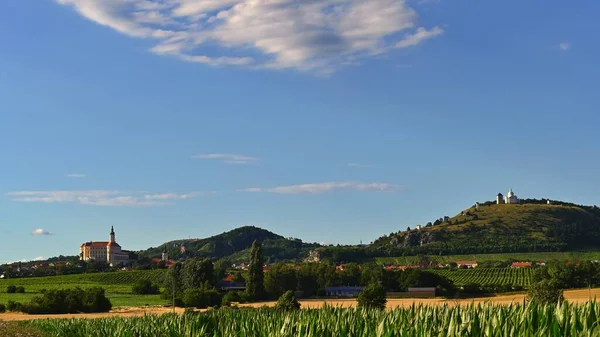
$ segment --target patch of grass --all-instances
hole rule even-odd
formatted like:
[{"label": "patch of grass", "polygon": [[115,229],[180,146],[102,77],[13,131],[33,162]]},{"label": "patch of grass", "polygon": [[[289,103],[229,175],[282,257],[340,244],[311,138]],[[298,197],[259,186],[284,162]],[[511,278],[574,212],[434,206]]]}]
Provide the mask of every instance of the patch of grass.
[{"label": "patch of grass", "polygon": [[[149,270],[147,271],[134,271],[102,273],[68,275],[44,277],[20,278],[8,279],[0,280],[0,303],[6,304],[10,300],[23,303],[29,302],[35,296],[40,294],[42,289],[61,289],[79,287],[83,288],[100,287],[105,288],[107,297],[111,300],[114,307],[123,306],[132,306],[161,305],[168,304],[168,301],[160,298],[160,295],[136,295],[132,294],[132,286],[137,280],[144,279],[148,279],[160,283],[162,278],[165,274],[165,270]],[[7,294],[6,289],[8,285],[25,286],[26,294]]]},{"label": "patch of grass", "polygon": [[0,320],[0,335],[3,337],[43,337],[48,335],[43,334],[38,330],[33,327],[29,326],[24,326],[26,325],[21,323],[15,322],[8,322]]}]

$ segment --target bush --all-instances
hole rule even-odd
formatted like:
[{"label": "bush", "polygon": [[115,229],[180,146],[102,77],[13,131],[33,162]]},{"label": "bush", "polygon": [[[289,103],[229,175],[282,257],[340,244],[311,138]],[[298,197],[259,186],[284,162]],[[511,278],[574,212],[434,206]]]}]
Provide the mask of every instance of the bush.
[{"label": "bush", "polygon": [[138,280],[132,287],[132,293],[135,294],[142,295],[159,294],[160,290],[158,285],[154,284],[149,280]]},{"label": "bush", "polygon": [[30,303],[22,304],[13,302],[9,302],[9,311],[20,311],[30,314],[56,314],[77,313],[82,312],[86,313],[99,312],[109,312],[113,305],[105,295],[104,289],[96,287],[84,290],[80,288],[42,291],[42,296],[37,296],[32,299]]},{"label": "bush", "polygon": [[9,287],[8,285],[6,292],[9,293],[16,293],[16,286],[12,285],[10,285]]},{"label": "bush", "polygon": [[291,291],[287,291],[282,295],[280,296],[276,304],[276,309],[284,311],[288,311],[299,310],[301,305],[300,304],[295,297],[292,291],[290,290]]},{"label": "bush", "polygon": [[183,297],[183,301],[186,307],[194,307],[200,309],[206,308],[212,306],[219,305],[221,302],[221,295],[215,290],[209,290],[201,289],[195,288],[197,289],[187,289],[184,293]]},{"label": "bush", "polygon": [[536,302],[540,304],[556,304],[564,300],[563,291],[560,287],[559,282],[554,279],[549,279],[545,280],[542,280],[535,283],[531,284],[530,288],[528,292],[528,298],[532,301]]},{"label": "bush", "polygon": [[15,292],[18,293],[25,293],[25,288],[22,286],[18,286],[17,288],[16,286]]},{"label": "bush", "polygon": [[221,302],[223,306],[229,306],[233,303],[242,303],[243,301],[242,297],[238,291],[230,291],[232,292],[227,292],[223,297]]},{"label": "bush", "polygon": [[22,306],[22,304],[11,300],[12,301],[8,301],[6,308],[9,312],[21,312]]},{"label": "bush", "polygon": [[6,312],[6,306],[4,304],[0,304],[0,313],[2,313]]},{"label": "bush", "polygon": [[385,309],[387,301],[386,296],[386,292],[384,288],[380,285],[375,283],[368,286],[363,289],[360,293],[358,297],[358,308],[382,309],[381,310]]}]

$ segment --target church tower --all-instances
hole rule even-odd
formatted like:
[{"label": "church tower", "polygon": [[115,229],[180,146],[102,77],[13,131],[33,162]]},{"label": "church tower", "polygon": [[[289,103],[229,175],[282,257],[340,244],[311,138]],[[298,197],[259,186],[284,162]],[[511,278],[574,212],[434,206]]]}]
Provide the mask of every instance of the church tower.
[{"label": "church tower", "polygon": [[109,239],[109,243],[113,243],[116,242],[115,239],[115,235],[114,228],[115,227],[111,226],[111,230]]},{"label": "church tower", "polygon": [[166,248],[166,244],[165,244],[162,254],[162,261],[165,261],[163,262],[168,263],[168,256]]}]

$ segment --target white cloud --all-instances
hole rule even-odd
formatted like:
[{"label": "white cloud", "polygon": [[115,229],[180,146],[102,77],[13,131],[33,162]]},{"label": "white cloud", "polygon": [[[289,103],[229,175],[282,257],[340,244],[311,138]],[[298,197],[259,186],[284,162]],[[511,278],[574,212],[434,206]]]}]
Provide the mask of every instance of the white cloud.
[{"label": "white cloud", "polygon": [[339,182],[331,182],[317,183],[283,186],[268,188],[248,188],[243,191],[257,193],[261,192],[283,194],[320,194],[342,190],[361,191],[375,191],[379,192],[386,191],[398,191],[402,189],[402,186],[385,183],[368,183],[357,181],[343,181]]},{"label": "white cloud", "polygon": [[571,44],[567,42],[563,42],[559,44],[559,49],[563,51],[567,51],[571,48]]},{"label": "white cloud", "polygon": [[259,158],[248,156],[236,154],[199,154],[191,157],[197,159],[201,159],[218,160],[228,164],[235,164],[242,165],[254,163],[260,160]]},{"label": "white cloud", "polygon": [[65,176],[72,178],[86,178],[86,175],[85,174],[77,173],[70,173],[72,174],[68,174]]},{"label": "white cloud", "polygon": [[202,195],[208,194],[213,192],[171,193],[150,194],[143,192],[127,192],[115,190],[74,190],[72,191],[21,191],[8,193],[9,196],[13,197],[13,201],[19,202],[40,203],[71,203],[84,205],[105,206],[157,206],[166,205],[173,201],[190,199]]},{"label": "white cloud", "polygon": [[[59,4],[72,7],[85,18],[129,36],[155,40],[156,44],[150,49],[153,53],[173,56],[185,61],[216,65],[233,65],[275,69],[290,68],[328,73],[343,65],[356,64],[362,59],[389,51],[394,47],[401,48],[417,44],[442,32],[441,28],[435,27],[430,30],[418,26],[420,15],[403,0],[166,0],[54,0]],[[403,40],[401,33],[409,33]]]},{"label": "white cloud", "polygon": [[48,236],[53,235],[55,234],[47,230],[43,229],[39,228],[41,229],[35,229],[31,234],[35,236]]},{"label": "white cloud", "polygon": [[421,27],[416,30],[416,32],[412,34],[408,34],[400,41],[394,46],[397,48],[404,48],[417,45],[421,43],[425,40],[430,39],[439,35],[443,34],[444,30],[438,27],[435,27],[430,30]]}]

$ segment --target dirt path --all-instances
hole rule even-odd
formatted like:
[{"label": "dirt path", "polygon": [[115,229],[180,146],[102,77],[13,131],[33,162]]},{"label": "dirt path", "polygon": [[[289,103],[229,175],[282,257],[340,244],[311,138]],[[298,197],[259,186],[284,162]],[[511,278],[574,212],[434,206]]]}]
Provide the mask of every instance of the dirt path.
[{"label": "dirt path", "polygon": [[[37,319],[46,319],[50,318],[54,319],[65,318],[87,318],[92,319],[96,318],[117,317],[125,317],[142,316],[147,314],[154,315],[160,315],[173,312],[173,308],[163,307],[119,307],[108,313],[75,314],[45,315],[31,315],[20,313],[6,313],[0,314],[0,321],[4,320],[7,321],[13,321]],[[182,308],[176,308],[175,312],[179,314],[183,313],[184,309]]]},{"label": "dirt path", "polygon": [[[0,314],[0,320],[10,321],[55,318],[88,318],[123,317],[142,316],[146,314],[157,315],[174,312],[171,308],[165,307],[120,307],[108,313],[84,314],[46,315],[29,315],[18,313],[8,313]],[[522,303],[525,298],[525,294],[517,294],[492,297],[464,299],[443,299],[439,298],[433,299],[388,299],[388,308],[409,307],[414,304],[433,305],[464,305],[484,303],[502,304],[506,305],[512,303]],[[300,301],[302,308],[320,308],[325,303],[332,306],[348,307],[352,307],[356,306],[356,300],[352,299],[330,299],[326,300],[304,300]],[[600,298],[600,287],[590,291],[589,293],[587,289],[564,291],[565,299],[572,303],[582,303],[587,302],[589,298]],[[276,302],[263,302],[265,303],[245,304],[241,306],[257,307],[265,305],[273,306]],[[175,312],[180,313],[184,311],[182,308],[176,308]]]}]

